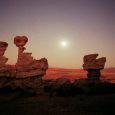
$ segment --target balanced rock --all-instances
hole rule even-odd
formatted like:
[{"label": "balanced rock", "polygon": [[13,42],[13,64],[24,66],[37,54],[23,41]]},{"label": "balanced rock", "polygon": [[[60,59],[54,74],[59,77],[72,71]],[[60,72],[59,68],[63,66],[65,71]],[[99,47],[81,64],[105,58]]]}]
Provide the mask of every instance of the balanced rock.
[{"label": "balanced rock", "polygon": [[83,66],[84,70],[91,69],[103,69],[106,61],[106,58],[104,57],[96,59],[98,55],[99,54],[92,54],[84,56],[84,62]]},{"label": "balanced rock", "polygon": [[48,68],[48,63],[46,58],[43,58],[39,60],[34,59],[31,55],[33,53],[28,53],[26,52],[25,54],[24,50],[27,48],[24,47],[28,41],[28,38],[25,36],[16,36],[14,39],[14,43],[18,48],[18,59],[16,65],[16,78],[21,78],[36,76],[43,76],[46,72],[46,71]]},{"label": "balanced rock", "polygon": [[24,47],[24,45],[28,42],[28,38],[25,36],[16,36],[14,39],[14,45],[15,43],[17,47]]},{"label": "balanced rock", "polygon": [[96,59],[98,55],[99,54],[88,54],[90,55],[86,55],[85,54],[84,59],[83,69],[87,71],[89,73],[87,75],[89,79],[99,79],[101,75],[100,71],[102,68],[103,70],[105,65],[106,59],[106,57],[104,57]]}]

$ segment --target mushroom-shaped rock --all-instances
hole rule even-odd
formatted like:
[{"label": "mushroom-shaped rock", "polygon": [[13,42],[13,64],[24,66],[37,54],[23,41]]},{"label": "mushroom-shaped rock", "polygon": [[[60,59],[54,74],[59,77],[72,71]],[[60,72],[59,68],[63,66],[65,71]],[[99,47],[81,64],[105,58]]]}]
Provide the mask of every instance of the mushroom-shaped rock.
[{"label": "mushroom-shaped rock", "polygon": [[16,36],[14,39],[14,44],[18,47],[23,46],[28,42],[28,38],[25,36]]},{"label": "mushroom-shaped rock", "polygon": [[105,65],[106,59],[106,57],[104,57],[96,59],[98,55],[99,54],[88,54],[90,55],[85,55],[83,61],[84,59],[83,69],[87,71],[88,72],[87,77],[88,75],[88,79],[99,79],[101,75],[100,71],[102,68],[103,70]]},{"label": "mushroom-shaped rock", "polygon": [[15,43],[18,48],[18,59],[16,65],[16,77],[18,78],[22,78],[36,76],[40,76],[40,77],[44,75],[45,74],[47,69],[48,69],[48,63],[46,58],[43,58],[39,60],[34,59],[31,55],[32,55],[32,53],[24,52],[25,49],[27,49],[23,46],[27,43],[28,39],[26,36],[16,36],[14,39],[14,45]]},{"label": "mushroom-shaped rock", "polygon": [[106,58],[104,57],[96,59],[98,55],[99,54],[92,54],[84,56],[84,62],[83,66],[84,70],[91,69],[103,69],[106,61]]}]

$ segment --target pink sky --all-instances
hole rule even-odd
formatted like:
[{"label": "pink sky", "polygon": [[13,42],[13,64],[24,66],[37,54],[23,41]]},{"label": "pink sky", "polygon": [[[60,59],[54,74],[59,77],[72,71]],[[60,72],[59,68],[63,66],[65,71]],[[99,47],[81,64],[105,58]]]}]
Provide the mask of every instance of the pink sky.
[{"label": "pink sky", "polygon": [[[28,37],[29,41],[26,46],[26,52],[32,52],[33,57],[39,59],[43,57],[47,57],[50,67],[72,68],[82,68],[83,60],[83,56],[87,54],[98,53],[100,57],[107,57],[106,67],[115,67],[115,55],[114,51],[115,47],[115,6],[115,0],[102,0],[104,1],[98,0],[18,0],[20,1],[12,0],[1,0],[0,3],[0,41],[6,41],[9,45],[7,50],[5,56],[9,58],[8,64],[15,64],[17,57],[17,47],[13,43],[13,38],[18,35],[22,36],[25,35]],[[67,41],[67,46],[65,47],[61,46],[60,41]]]}]

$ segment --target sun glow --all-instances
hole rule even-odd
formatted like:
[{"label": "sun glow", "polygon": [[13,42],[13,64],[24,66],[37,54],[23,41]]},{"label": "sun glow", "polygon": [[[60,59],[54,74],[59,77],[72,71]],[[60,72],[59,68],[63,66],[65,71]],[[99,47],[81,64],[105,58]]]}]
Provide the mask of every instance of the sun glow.
[{"label": "sun glow", "polygon": [[63,47],[67,47],[67,42],[65,41],[61,41],[61,46]]}]

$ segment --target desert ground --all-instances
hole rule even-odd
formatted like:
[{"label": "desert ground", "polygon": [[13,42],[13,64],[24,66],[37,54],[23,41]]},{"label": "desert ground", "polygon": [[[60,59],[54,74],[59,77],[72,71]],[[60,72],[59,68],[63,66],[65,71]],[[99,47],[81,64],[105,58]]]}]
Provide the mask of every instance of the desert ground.
[{"label": "desert ground", "polygon": [[[70,79],[71,83],[72,82],[77,79],[86,78],[87,78],[87,72],[82,69],[69,69],[55,68],[49,68],[47,72],[45,77],[43,77],[43,80],[48,80],[53,79],[62,78],[62,77]],[[115,83],[115,68],[107,68],[101,71],[101,80],[110,82]]]},{"label": "desert ground", "polygon": [[[92,95],[82,95],[84,94],[73,96],[69,96],[65,97],[61,96],[49,96],[47,93],[43,94],[34,94],[27,92],[15,91],[17,92],[7,93],[1,93],[0,91],[0,115],[114,115],[115,113],[114,104],[115,106],[115,93],[108,94]],[[49,80],[56,79],[60,77],[62,77],[67,78],[71,80],[71,82],[74,82],[75,79],[86,78],[86,74],[87,74],[84,70],[80,69],[69,69],[51,68],[47,71],[46,76],[43,77],[43,80]],[[102,75],[101,79],[105,81],[114,82],[114,80],[115,74],[114,69],[106,69],[102,71]]]},{"label": "desert ground", "polygon": [[115,94],[101,95],[91,96],[85,95],[81,95],[73,97],[57,97],[39,96],[33,96],[22,94],[14,93],[16,94],[6,94],[0,95],[4,97],[0,97],[0,115],[114,115],[115,113],[114,105],[115,103]]}]

